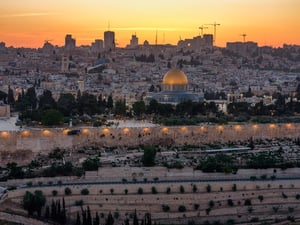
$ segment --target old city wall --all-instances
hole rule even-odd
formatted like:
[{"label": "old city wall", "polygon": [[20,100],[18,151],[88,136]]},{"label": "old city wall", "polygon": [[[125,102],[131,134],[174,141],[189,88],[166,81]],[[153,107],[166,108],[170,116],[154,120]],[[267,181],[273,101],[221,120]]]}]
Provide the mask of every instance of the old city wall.
[{"label": "old city wall", "polygon": [[298,138],[300,133],[300,124],[260,124],[258,125],[248,124],[242,125],[218,125],[196,126],[164,127],[124,128],[95,128],[91,127],[87,128],[73,128],[80,129],[80,133],[73,135],[68,135],[68,129],[57,128],[55,129],[31,129],[20,131],[4,131],[0,132],[0,164],[6,163],[13,160],[30,161],[32,157],[39,153],[46,154],[52,150],[57,148],[68,149],[73,149],[82,146],[104,146],[108,147],[123,146],[137,146],[142,144],[147,145],[157,144],[164,145],[182,145],[186,144],[193,145],[197,145],[216,142],[225,143],[229,141],[246,140],[250,138],[257,139],[288,138]]}]

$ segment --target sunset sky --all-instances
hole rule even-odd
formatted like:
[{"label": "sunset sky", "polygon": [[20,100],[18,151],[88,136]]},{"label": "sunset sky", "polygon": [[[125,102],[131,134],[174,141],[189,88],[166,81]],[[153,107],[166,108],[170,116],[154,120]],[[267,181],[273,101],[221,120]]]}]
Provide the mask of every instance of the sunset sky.
[{"label": "sunset sky", "polygon": [[[247,34],[246,41],[256,41],[260,45],[282,46],[283,43],[300,45],[300,0],[0,0],[0,42],[4,41],[7,46],[41,47],[46,39],[54,45],[63,45],[65,34],[70,33],[77,40],[77,45],[89,44],[96,39],[103,39],[103,32],[108,29],[110,23],[110,29],[116,33],[116,41],[120,47],[128,44],[132,34],[136,33],[141,44],[146,39],[151,43],[155,43],[155,33],[158,32],[158,43],[164,44],[168,43],[176,44],[180,38],[191,38],[200,34],[199,26],[216,22],[221,24],[217,29],[216,46],[225,46],[227,42],[244,40],[241,34]],[[209,26],[203,33],[213,33],[213,27]]]}]

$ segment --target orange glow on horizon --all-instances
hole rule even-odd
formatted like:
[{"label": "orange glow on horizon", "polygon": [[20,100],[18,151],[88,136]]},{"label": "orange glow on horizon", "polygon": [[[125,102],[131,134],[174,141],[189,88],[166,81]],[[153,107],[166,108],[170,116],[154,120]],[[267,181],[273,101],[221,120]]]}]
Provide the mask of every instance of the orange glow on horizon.
[{"label": "orange glow on horizon", "polygon": [[[140,44],[147,40],[151,45],[155,43],[156,30],[159,44],[177,44],[179,39],[191,38],[200,34],[199,26],[216,22],[221,24],[217,29],[216,46],[226,46],[226,42],[243,41],[242,32],[247,34],[246,40],[258,42],[259,46],[266,45],[277,47],[285,43],[300,45],[300,16],[299,11],[300,1],[296,0],[236,0],[224,1],[214,0],[206,1],[192,0],[180,1],[166,0],[158,2],[147,0],[132,0],[122,1],[118,0],[104,1],[91,0],[87,3],[81,0],[65,1],[58,2],[47,0],[40,1],[32,0],[21,1],[17,0],[0,0],[0,36],[7,46],[24,47],[42,47],[45,40],[50,40],[51,44],[63,46],[65,34],[70,33],[76,40],[76,46],[90,44],[96,39],[103,39],[103,32],[109,29],[115,32],[117,47],[125,47],[129,42],[132,34],[136,33]],[[204,33],[213,34],[213,26],[208,26]]]}]

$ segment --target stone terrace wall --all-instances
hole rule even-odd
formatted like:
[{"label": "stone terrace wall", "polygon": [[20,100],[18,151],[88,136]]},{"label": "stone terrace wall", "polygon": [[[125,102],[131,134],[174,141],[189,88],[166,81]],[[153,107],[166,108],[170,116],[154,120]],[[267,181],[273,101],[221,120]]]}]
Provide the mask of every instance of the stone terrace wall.
[{"label": "stone terrace wall", "polygon": [[4,131],[0,132],[0,164],[5,163],[10,160],[23,160],[30,159],[35,155],[39,153],[47,153],[56,148],[70,149],[88,145],[103,146],[109,147],[118,146],[137,146],[142,144],[179,145],[189,144],[196,145],[218,141],[224,143],[229,141],[246,140],[250,138],[256,139],[289,138],[298,138],[300,135],[300,124],[261,124],[257,125],[249,124],[243,125],[223,125],[191,126],[173,127],[115,128],[103,128],[105,127],[95,128],[91,127],[87,128],[74,128],[82,131],[77,135],[67,135],[67,129],[30,129],[22,131],[8,132]]}]

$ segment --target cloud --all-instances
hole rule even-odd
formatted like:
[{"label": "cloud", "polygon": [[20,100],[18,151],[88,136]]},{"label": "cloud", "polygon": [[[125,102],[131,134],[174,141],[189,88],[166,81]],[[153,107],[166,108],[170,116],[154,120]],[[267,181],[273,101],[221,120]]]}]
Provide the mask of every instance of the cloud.
[{"label": "cloud", "polygon": [[40,13],[26,13],[12,14],[0,15],[0,18],[6,18],[21,17],[33,17],[44,16],[51,15],[51,13],[42,12]]},{"label": "cloud", "polygon": [[[167,27],[163,28],[147,27],[117,27],[113,28],[110,28],[110,30],[115,31],[190,31],[195,29],[187,28],[179,28],[177,27],[173,28]],[[95,30],[99,30],[103,31],[108,29],[106,28],[100,28]]]}]

